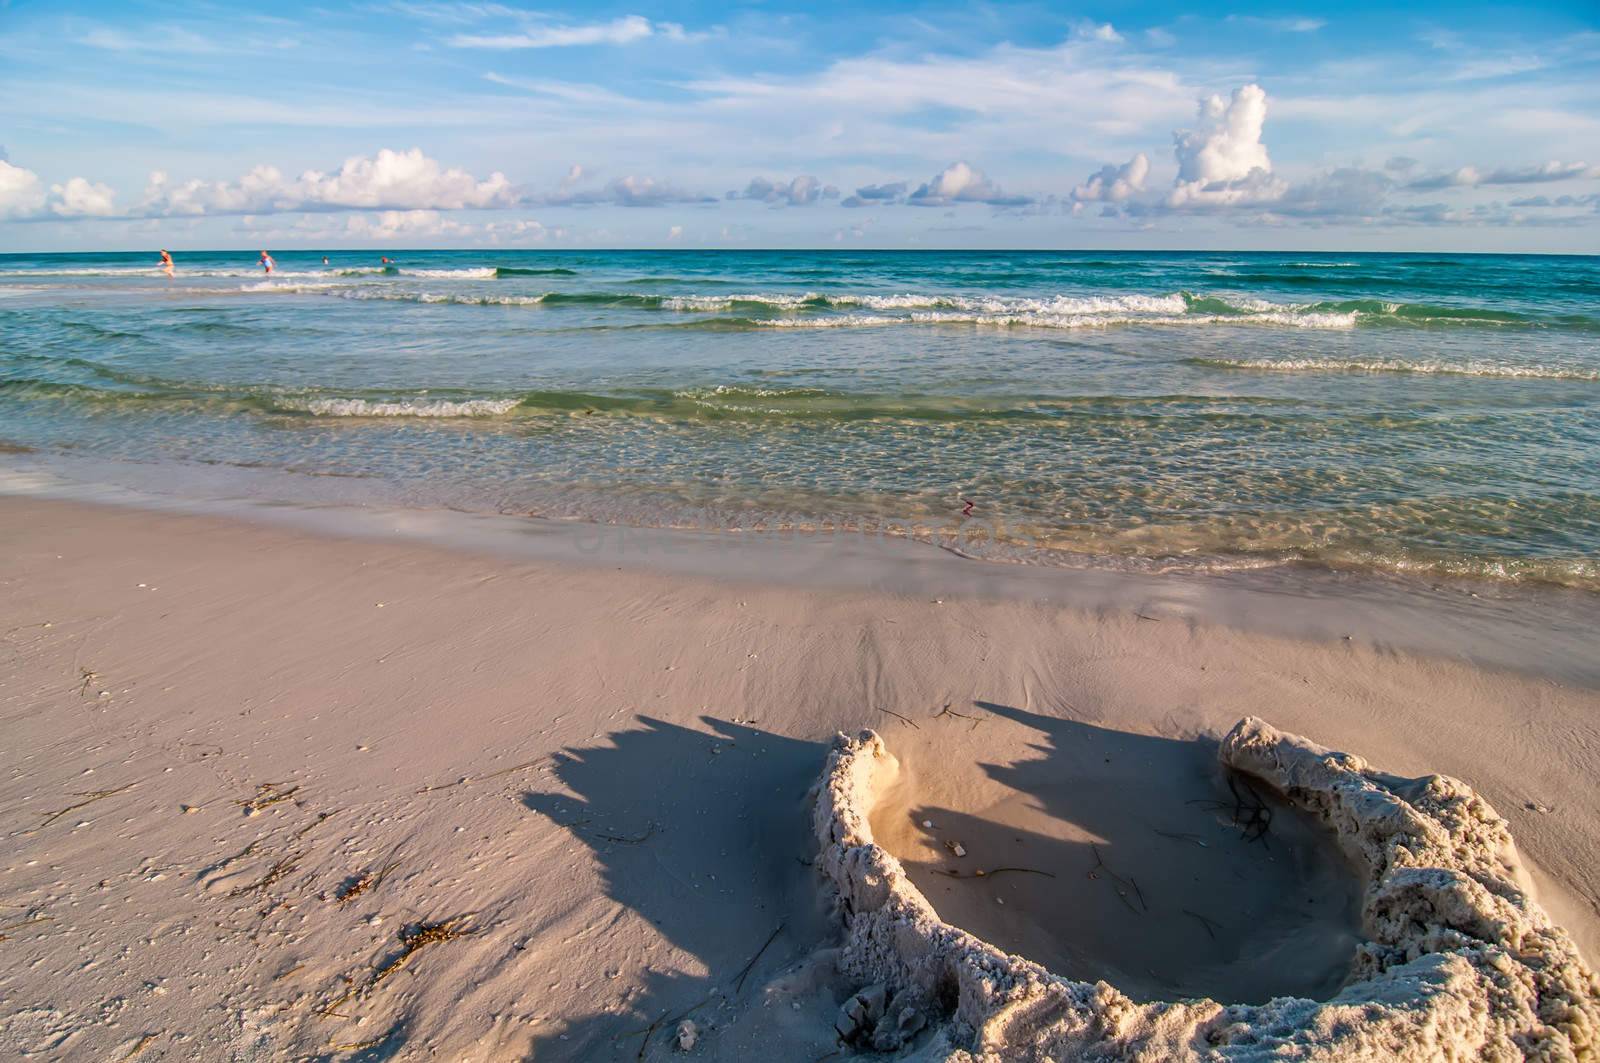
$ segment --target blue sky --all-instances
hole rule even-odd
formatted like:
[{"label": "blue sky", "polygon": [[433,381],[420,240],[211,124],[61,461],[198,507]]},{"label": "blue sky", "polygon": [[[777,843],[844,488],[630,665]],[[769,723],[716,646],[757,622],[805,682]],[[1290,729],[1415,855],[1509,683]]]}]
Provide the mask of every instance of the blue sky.
[{"label": "blue sky", "polygon": [[1202,8],[1161,3],[1076,7],[1053,4],[600,4],[566,7],[444,0],[374,0],[360,5],[0,2],[0,251],[180,247],[525,246],[1175,247],[1592,251],[1600,246],[1600,10],[1591,3],[1472,7],[1423,0],[1404,9],[1358,3]]}]

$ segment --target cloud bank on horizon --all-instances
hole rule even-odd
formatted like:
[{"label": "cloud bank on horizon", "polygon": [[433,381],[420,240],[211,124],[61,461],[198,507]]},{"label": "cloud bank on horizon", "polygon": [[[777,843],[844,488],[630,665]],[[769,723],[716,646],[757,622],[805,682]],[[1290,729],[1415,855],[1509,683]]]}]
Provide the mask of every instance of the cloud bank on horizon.
[{"label": "cloud bank on horizon", "polygon": [[1583,5],[1531,7],[1514,25],[1426,3],[1401,19],[1383,9],[1205,14],[1153,9],[1127,24],[1002,6],[981,12],[891,3],[868,12],[825,4],[800,14],[680,3],[626,10],[533,8],[447,0],[382,0],[341,10],[285,5],[267,15],[91,3],[0,13],[0,250],[147,246],[410,244],[812,246],[836,242],[891,246],[1344,246],[1593,251],[1599,229],[1600,110],[1600,12]]}]

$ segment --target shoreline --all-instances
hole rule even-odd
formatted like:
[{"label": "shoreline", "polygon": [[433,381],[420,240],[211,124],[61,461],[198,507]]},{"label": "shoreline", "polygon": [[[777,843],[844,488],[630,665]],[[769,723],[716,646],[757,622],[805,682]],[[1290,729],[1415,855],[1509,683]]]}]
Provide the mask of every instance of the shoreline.
[{"label": "shoreline", "polygon": [[734,582],[842,589],[866,587],[898,594],[1036,602],[1190,624],[1217,624],[1238,630],[1320,641],[1360,641],[1380,650],[1414,653],[1600,689],[1600,660],[1592,652],[1592,632],[1600,628],[1600,593],[1550,585],[1489,582],[1461,577],[1427,578],[1295,564],[1217,571],[1152,571],[1042,564],[966,554],[945,545],[891,533],[850,530],[808,531],[675,528],[397,504],[390,493],[364,495],[338,479],[263,468],[217,470],[184,464],[178,491],[171,488],[173,464],[114,461],[0,451],[0,497],[41,497],[163,512],[216,516],[297,528],[327,536],[427,545],[518,560],[645,571]]},{"label": "shoreline", "polygon": [[[1342,638],[1340,602],[1200,588],[1172,578],[1106,587],[1066,571],[1060,590],[1038,591],[1039,571],[977,563],[906,543],[707,547],[696,534],[668,535],[676,551],[582,563],[565,535],[522,519],[253,503],[210,513],[34,495],[0,494],[7,668],[0,829],[14,848],[0,864],[0,900],[30,921],[3,944],[1,1038],[41,1054],[125,1052],[146,1037],[153,1058],[222,1053],[307,1054],[407,1046],[460,1058],[635,1058],[653,1021],[692,1011],[709,1059],[828,1052],[837,999],[824,956],[838,931],[818,906],[807,802],[834,733],[876,728],[926,774],[950,767],[934,792],[949,812],[1005,824],[1005,773],[1037,761],[1039,727],[1117,748],[1118,787],[1142,788],[1150,738],[1178,751],[1206,746],[1247,713],[1410,776],[1441,772],[1468,781],[1508,820],[1545,906],[1590,958],[1600,951],[1600,798],[1578,783],[1600,769],[1600,693],[1576,684],[1409,651],[1390,638]],[[1125,867],[1155,825],[1132,823],[1138,801],[1107,799],[1095,833],[1119,840],[1107,858]],[[428,930],[427,944],[397,980],[379,975]],[[1370,624],[1404,632],[1426,609],[1389,618],[1369,606]],[[1219,601],[1235,609],[1276,633],[1218,623]],[[1281,626],[1291,615],[1326,638],[1290,637]],[[1030,595],[1002,585],[1026,577]]]}]

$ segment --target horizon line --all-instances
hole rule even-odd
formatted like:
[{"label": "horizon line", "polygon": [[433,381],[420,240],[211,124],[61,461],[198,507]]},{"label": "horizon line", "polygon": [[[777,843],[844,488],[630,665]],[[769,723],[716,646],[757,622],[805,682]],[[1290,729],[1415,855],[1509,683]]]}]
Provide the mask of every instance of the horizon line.
[{"label": "horizon line", "polygon": [[[597,247],[593,248],[485,247],[343,247],[285,248],[272,251],[275,255],[372,253],[376,255],[493,252],[561,254],[658,253],[794,254],[798,253],[873,254],[1069,254],[1160,255],[1164,254],[1273,255],[1288,254],[1394,256],[1433,255],[1456,257],[1543,257],[1588,258],[1600,257],[1600,251],[1456,251],[1423,249],[1409,250],[1368,250],[1329,248],[1252,249],[1230,248],[1155,248],[1139,249],[1091,247],[1060,248],[984,248],[930,247],[906,248],[840,247],[835,245],[808,247]],[[0,258],[19,257],[111,255],[136,255],[159,252],[160,244],[151,244],[151,250],[0,251]],[[173,250],[173,254],[255,254],[264,249],[258,243],[243,247]]]}]

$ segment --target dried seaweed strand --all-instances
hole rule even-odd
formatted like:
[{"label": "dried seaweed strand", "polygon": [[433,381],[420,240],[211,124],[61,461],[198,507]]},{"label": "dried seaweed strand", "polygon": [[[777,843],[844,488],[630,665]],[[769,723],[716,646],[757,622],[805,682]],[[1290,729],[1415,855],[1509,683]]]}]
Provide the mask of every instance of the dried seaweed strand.
[{"label": "dried seaweed strand", "polygon": [[1187,909],[1182,909],[1183,914],[1187,915],[1199,921],[1206,931],[1209,937],[1215,940],[1216,936],[1215,930],[1221,925],[1197,912]]},{"label": "dried seaweed strand", "polygon": [[908,724],[914,729],[920,730],[919,725],[913,720],[893,710],[879,706],[877,710],[886,713],[899,719]]},{"label": "dried seaweed strand", "polygon": [[46,814],[44,821],[30,834],[42,829],[64,815],[93,803],[124,792],[136,786],[138,782],[131,782],[123,786],[112,789],[84,792],[79,792],[74,795],[85,799],[60,810]]},{"label": "dried seaweed strand", "polygon": [[1132,878],[1119,875],[1106,864],[1096,844],[1089,843],[1097,863],[1086,873],[1089,878],[1098,878],[1098,872],[1103,870],[1111,879],[1125,887],[1131,888],[1140,905],[1137,909],[1129,899],[1126,889],[1117,889],[1116,893],[1126,906],[1137,914],[1148,913],[1148,906],[1136,881]]},{"label": "dried seaweed strand", "polygon": [[0,943],[8,939],[11,931],[36,924],[54,922],[53,917],[45,916],[36,916],[0,925]]},{"label": "dried seaweed strand", "polygon": [[746,978],[762,955],[784,929],[786,924],[780,922],[763,944],[739,972],[734,982],[734,994],[739,993]]},{"label": "dried seaweed strand", "polygon": [[257,892],[263,892],[296,868],[305,855],[303,852],[294,852],[274,863],[262,878],[253,883],[236,888],[227,895],[233,898]]},{"label": "dried seaweed strand", "polygon": [[514,766],[499,770],[480,776],[464,776],[453,782],[444,784],[424,786],[415,793],[420,794],[449,789],[484,781],[531,768],[551,759],[549,755],[544,755]]},{"label": "dried seaweed strand", "polygon": [[375,889],[398,865],[400,861],[391,861],[375,873],[371,872],[363,872],[336,893],[335,900],[342,905],[348,903],[369,889]]},{"label": "dried seaweed strand", "polygon": [[416,955],[428,946],[446,942],[470,934],[474,930],[461,927],[468,920],[464,915],[434,923],[417,924],[400,932],[401,951],[383,965],[374,969],[371,978],[364,986],[354,985],[342,995],[319,1009],[320,1015],[344,1017],[334,1010],[354,998],[363,997],[375,990],[388,977],[409,965]]}]

